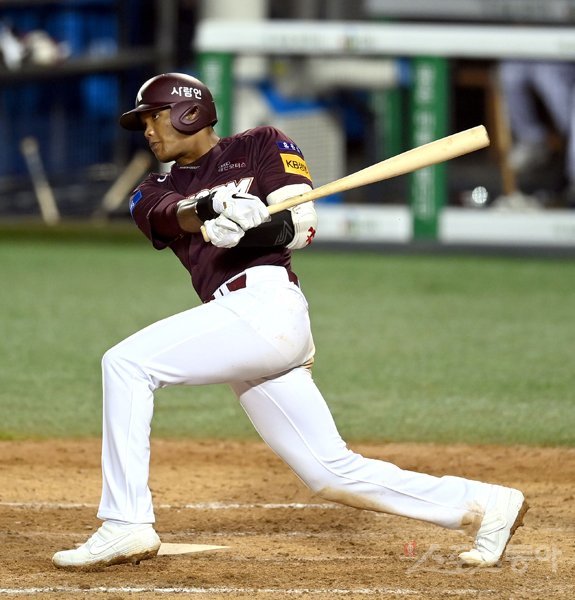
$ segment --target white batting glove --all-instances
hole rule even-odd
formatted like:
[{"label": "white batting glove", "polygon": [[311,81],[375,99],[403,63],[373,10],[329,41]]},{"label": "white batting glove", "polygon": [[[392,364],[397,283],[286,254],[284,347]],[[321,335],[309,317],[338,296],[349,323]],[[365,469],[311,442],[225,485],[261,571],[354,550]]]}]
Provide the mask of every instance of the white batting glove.
[{"label": "white batting glove", "polygon": [[237,245],[241,239],[245,235],[245,231],[235,222],[229,219],[221,213],[217,218],[205,221],[204,226],[210,241],[214,246],[222,248],[231,248]]},{"label": "white batting glove", "polygon": [[216,192],[212,201],[214,210],[230,219],[239,225],[244,231],[257,226],[264,222],[269,221],[271,217],[266,206],[258,197],[248,193],[233,192],[223,189]]}]

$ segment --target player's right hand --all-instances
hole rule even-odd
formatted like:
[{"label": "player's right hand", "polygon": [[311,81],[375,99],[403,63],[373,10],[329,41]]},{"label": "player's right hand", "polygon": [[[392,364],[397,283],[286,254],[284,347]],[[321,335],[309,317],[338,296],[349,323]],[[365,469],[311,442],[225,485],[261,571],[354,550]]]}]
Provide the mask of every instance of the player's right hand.
[{"label": "player's right hand", "polygon": [[223,189],[216,192],[212,200],[214,210],[230,219],[239,225],[244,231],[259,225],[270,220],[270,216],[266,205],[257,196],[247,193],[234,191],[233,192]]},{"label": "player's right hand", "polygon": [[204,226],[210,241],[214,246],[222,248],[231,248],[237,245],[245,234],[244,229],[221,213],[217,218],[205,221]]}]

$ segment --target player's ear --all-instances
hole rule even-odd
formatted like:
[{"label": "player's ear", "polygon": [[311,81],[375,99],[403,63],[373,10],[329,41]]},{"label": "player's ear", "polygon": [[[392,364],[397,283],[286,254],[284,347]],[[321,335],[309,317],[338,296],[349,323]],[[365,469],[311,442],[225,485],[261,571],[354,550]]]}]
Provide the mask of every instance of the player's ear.
[{"label": "player's ear", "polygon": [[199,109],[196,105],[193,109],[186,113],[183,119],[184,121],[193,122],[198,118]]}]

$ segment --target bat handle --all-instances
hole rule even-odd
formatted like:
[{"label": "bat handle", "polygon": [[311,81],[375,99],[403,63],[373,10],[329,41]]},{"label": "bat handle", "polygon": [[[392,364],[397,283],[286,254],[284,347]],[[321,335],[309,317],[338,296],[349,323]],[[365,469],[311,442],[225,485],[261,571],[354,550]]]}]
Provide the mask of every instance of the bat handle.
[{"label": "bat handle", "polygon": [[[272,205],[267,207],[270,215],[272,215],[285,209],[282,202],[278,204]],[[200,229],[203,238],[205,242],[210,242],[210,239],[204,224]]]},{"label": "bat handle", "polygon": [[200,229],[201,232],[204,240],[206,242],[210,242],[210,238],[209,237],[206,229],[204,225],[202,225]]}]

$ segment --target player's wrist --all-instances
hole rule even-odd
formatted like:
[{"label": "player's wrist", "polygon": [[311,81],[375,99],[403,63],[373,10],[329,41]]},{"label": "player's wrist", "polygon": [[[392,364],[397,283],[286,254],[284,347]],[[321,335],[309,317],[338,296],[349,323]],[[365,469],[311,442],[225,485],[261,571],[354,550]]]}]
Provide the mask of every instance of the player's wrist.
[{"label": "player's wrist", "polygon": [[177,202],[175,209],[169,212],[174,215],[178,225],[181,230],[194,233],[199,232],[203,223],[198,216],[196,212],[196,201],[191,199],[187,198]]},{"label": "player's wrist", "polygon": [[210,193],[196,199],[195,208],[196,214],[201,222],[204,223],[209,220],[214,219],[218,217],[221,211],[219,213],[214,207],[214,200],[215,192]]}]

